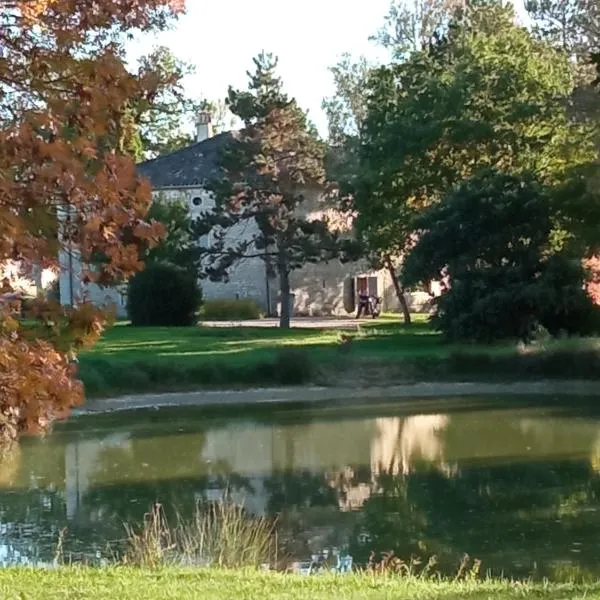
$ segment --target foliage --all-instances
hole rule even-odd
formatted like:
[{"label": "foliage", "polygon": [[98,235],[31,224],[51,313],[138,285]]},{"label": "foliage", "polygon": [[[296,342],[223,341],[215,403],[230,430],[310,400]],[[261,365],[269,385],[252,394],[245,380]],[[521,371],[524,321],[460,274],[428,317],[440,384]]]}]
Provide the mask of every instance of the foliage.
[{"label": "foliage", "polygon": [[367,100],[366,96],[368,75],[370,66],[366,59],[362,56],[356,59],[346,52],[341,58],[337,64],[330,69],[334,81],[335,91],[334,95],[323,100],[322,106],[328,119],[329,135],[329,142],[337,147],[343,146],[353,138],[357,137],[365,117]]},{"label": "foliage", "polygon": [[456,9],[463,6],[463,2],[455,0],[413,0],[409,3],[405,0],[392,0],[383,25],[372,39],[391,52],[392,56],[395,60],[402,60],[407,58],[412,52],[421,50],[431,42],[436,34],[443,33]]},{"label": "foliage", "polygon": [[213,321],[244,320],[252,320],[260,318],[260,310],[256,303],[250,299],[241,299],[237,300],[225,299],[217,299],[204,302],[201,311],[202,320]]},{"label": "foliage", "polygon": [[[204,274],[214,280],[226,279],[231,268],[241,260],[260,257],[266,264],[266,271],[279,276],[282,301],[281,327],[289,327],[290,272],[309,262],[317,262],[335,257],[338,251],[337,235],[331,231],[326,218],[311,218],[303,214],[308,194],[323,192],[324,177],[324,147],[309,124],[305,113],[283,92],[281,80],[275,74],[277,60],[264,53],[254,59],[255,71],[250,77],[248,91],[229,90],[228,105],[233,114],[244,122],[244,130],[231,136],[229,147],[224,150],[220,161],[224,176],[211,182],[208,187],[215,195],[215,208],[204,213],[196,223],[198,236],[212,230],[214,243],[204,250]],[[317,209],[327,209],[323,202],[318,202]],[[235,231],[244,231],[248,234],[241,238]]]},{"label": "foliage", "polygon": [[[368,77],[370,68],[363,56],[355,61],[347,53],[331,71],[334,79],[335,93],[332,97],[324,99],[322,105],[327,115],[329,127],[329,140],[332,146],[327,158],[327,172],[330,179],[337,182],[338,194],[340,199],[338,208],[347,212],[353,222],[356,215],[350,198],[360,166],[359,158],[360,142],[359,135],[367,115],[367,103]],[[347,256],[353,259],[366,258],[373,269],[387,268],[390,275],[407,324],[412,321],[404,293],[399,284],[396,271],[397,257],[370,244],[370,237],[360,233],[355,238],[353,247],[347,246]]]},{"label": "foliage", "polygon": [[70,360],[76,352],[91,347],[101,335],[111,316],[86,303],[77,309],[62,309],[56,300],[38,300],[26,315],[29,319],[27,328],[20,327],[19,323],[11,317],[6,317],[0,324],[0,446],[16,439],[21,432],[40,433],[55,419],[65,417],[71,407],[83,401],[83,384],[75,379],[76,373]]},{"label": "foliage", "polygon": [[193,136],[182,131],[181,124],[188,118],[193,118],[200,109],[200,104],[186,97],[183,79],[194,72],[194,67],[178,59],[168,47],[160,46],[153,49],[150,54],[141,58],[138,67],[140,74],[159,78],[163,83],[151,100],[140,102],[135,108],[135,120],[139,138],[139,150],[135,156],[136,160],[154,158],[177,150],[194,142]]},{"label": "foliage", "polygon": [[134,326],[186,326],[195,324],[197,318],[196,314],[201,302],[201,293],[194,273],[168,263],[149,263],[144,270],[136,274],[129,282],[127,309],[130,320]]},{"label": "foliage", "polygon": [[539,323],[554,335],[563,330],[568,333],[590,333],[598,324],[593,306],[584,289],[585,274],[576,257],[574,263],[564,249],[553,247],[553,222],[552,203],[548,191],[530,176],[522,177],[488,171],[466,182],[452,195],[423,213],[414,223],[422,234],[406,259],[404,270],[405,283],[409,285],[444,275],[451,286],[437,301],[436,325],[450,339],[488,341],[505,338],[527,339]]},{"label": "foliage", "polygon": [[533,23],[533,29],[536,34],[562,49],[581,63],[587,62],[588,54],[600,45],[600,8],[595,0],[527,0],[525,6]]},{"label": "foliage", "polygon": [[195,240],[193,229],[193,225],[188,206],[183,200],[168,201],[160,197],[152,202],[147,217],[162,224],[164,229],[164,236],[158,244],[146,251],[144,258],[145,263],[167,262],[187,270],[191,273],[197,273],[199,253]]},{"label": "foliage", "polygon": [[[131,30],[149,31],[163,28],[183,7],[181,0],[97,1],[94,10],[83,0],[0,1],[0,250],[0,265],[10,259],[18,262],[27,276],[37,267],[57,267],[59,244],[67,242],[79,251],[85,265],[100,252],[107,260],[85,274],[85,279],[107,284],[129,275],[140,267],[139,252],[141,244],[154,244],[161,235],[161,227],[145,219],[151,198],[149,185],[138,177],[129,150],[133,132],[132,107],[150,103],[165,81],[152,70],[134,74],[127,71],[123,50],[127,35]],[[64,314],[56,304],[40,306],[42,323],[52,331],[41,339],[31,339],[25,327],[0,313],[0,408],[2,437],[13,436],[25,430],[37,431],[82,400],[82,391],[63,351],[72,351],[91,338],[98,335],[104,316],[83,306],[81,311]]]},{"label": "foliage", "polygon": [[24,431],[35,433],[42,431],[56,418],[64,416],[72,406],[81,403],[83,399],[83,389],[81,383],[73,379],[68,362],[64,354],[59,353],[49,343],[42,341],[28,342],[22,339],[3,336],[0,340],[0,399],[2,410],[0,417],[0,443],[5,444],[17,438],[20,433]]},{"label": "foliage", "polygon": [[357,175],[348,186],[354,209],[358,213],[357,230],[369,249],[384,260],[395,261],[404,256],[415,240],[414,219],[428,206],[439,201],[455,187],[483,168],[494,167],[509,172],[531,171],[544,182],[562,181],[569,176],[569,170],[594,159],[593,130],[570,122],[566,107],[574,85],[567,59],[548,45],[535,40],[526,30],[515,25],[512,9],[493,2],[469,5],[465,14],[452,23],[445,35],[422,51],[413,53],[405,62],[375,69],[370,76],[368,111],[361,133]]},{"label": "foliage", "polygon": [[600,48],[600,4],[595,0],[526,0],[525,7],[531,20],[534,35],[558,48],[569,57],[577,84],[573,94],[571,110],[579,119],[597,121],[600,116],[600,99],[594,93],[589,84],[593,74],[593,67],[590,63],[590,54]]}]

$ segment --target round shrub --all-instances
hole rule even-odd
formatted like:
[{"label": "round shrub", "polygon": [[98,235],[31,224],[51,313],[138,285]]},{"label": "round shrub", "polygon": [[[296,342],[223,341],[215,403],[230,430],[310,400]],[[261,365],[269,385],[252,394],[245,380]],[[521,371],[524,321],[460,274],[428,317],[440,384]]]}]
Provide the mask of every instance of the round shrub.
[{"label": "round shrub", "polygon": [[169,263],[154,263],[146,266],[144,270],[138,273],[130,280],[127,304],[127,312],[133,326],[188,326],[196,323],[196,313],[201,302],[201,292],[195,277],[192,273]]}]

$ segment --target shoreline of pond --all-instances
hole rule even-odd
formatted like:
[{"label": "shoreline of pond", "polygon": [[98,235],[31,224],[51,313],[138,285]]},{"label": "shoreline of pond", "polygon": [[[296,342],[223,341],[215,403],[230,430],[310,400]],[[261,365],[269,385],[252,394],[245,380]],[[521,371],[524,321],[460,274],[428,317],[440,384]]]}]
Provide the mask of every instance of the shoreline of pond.
[{"label": "shoreline of pond", "polygon": [[277,387],[259,387],[240,389],[206,389],[194,391],[131,395],[124,395],[101,399],[93,398],[71,412],[72,417],[140,410],[188,407],[193,407],[210,409],[228,407],[249,408],[253,407],[326,408],[340,407],[379,402],[400,402],[407,405],[413,404],[421,410],[430,410],[438,406],[448,407],[465,397],[501,397],[505,398],[538,397],[547,401],[553,397],[579,397],[589,399],[600,395],[600,382],[580,380],[539,380],[492,383],[476,382],[421,382],[406,384],[363,387],[321,386],[312,385]]}]

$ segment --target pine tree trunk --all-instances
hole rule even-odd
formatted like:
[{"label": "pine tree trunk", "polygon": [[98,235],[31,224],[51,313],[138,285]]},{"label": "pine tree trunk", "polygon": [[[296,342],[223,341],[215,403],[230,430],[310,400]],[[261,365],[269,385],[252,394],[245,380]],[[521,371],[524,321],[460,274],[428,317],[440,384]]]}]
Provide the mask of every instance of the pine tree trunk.
[{"label": "pine tree trunk", "polygon": [[279,326],[283,329],[289,329],[291,320],[290,309],[290,288],[289,273],[287,265],[284,260],[279,265],[280,291],[281,305],[280,322]]},{"label": "pine tree trunk", "polygon": [[386,257],[385,261],[386,267],[391,277],[394,288],[403,314],[404,323],[407,325],[411,325],[411,316],[404,292],[400,285],[392,262],[390,258]]}]

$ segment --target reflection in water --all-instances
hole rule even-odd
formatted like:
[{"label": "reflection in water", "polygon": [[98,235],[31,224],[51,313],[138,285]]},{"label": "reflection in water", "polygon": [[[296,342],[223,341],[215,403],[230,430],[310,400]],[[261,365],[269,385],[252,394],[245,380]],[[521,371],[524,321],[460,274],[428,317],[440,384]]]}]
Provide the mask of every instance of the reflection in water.
[{"label": "reflection in water", "polygon": [[250,417],[211,421],[194,410],[170,410],[105,418],[93,416],[62,428],[45,440],[26,440],[16,459],[0,466],[0,563],[36,561],[50,562],[61,530],[68,527],[65,547],[68,559],[87,559],[117,553],[123,542],[123,522],[139,522],[152,503],[159,501],[172,513],[191,514],[198,500],[219,498],[225,493],[257,514],[279,514],[283,539],[290,553],[302,556],[327,544],[348,544],[356,560],[364,562],[371,550],[393,550],[401,556],[439,554],[441,567],[451,572],[464,551],[483,559],[485,567],[515,575],[552,576],[567,569],[600,574],[596,559],[600,547],[598,501],[600,489],[600,420],[595,417],[573,417],[569,413],[536,409],[485,410],[444,414],[401,414],[386,406],[356,414],[307,412],[259,421]]}]

